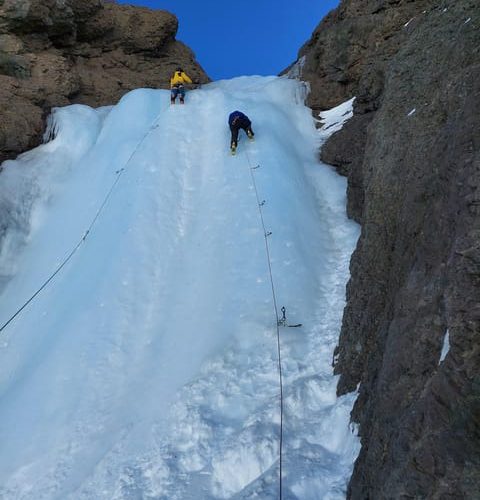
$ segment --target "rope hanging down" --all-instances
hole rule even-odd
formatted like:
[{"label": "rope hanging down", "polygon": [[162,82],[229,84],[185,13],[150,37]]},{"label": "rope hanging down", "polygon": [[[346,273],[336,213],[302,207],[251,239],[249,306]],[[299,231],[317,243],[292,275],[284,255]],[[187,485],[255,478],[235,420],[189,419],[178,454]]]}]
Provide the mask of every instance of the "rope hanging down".
[{"label": "rope hanging down", "polygon": [[0,328],[0,333],[39,295],[71,259],[88,237],[93,227],[103,211],[115,188],[130,162],[152,130],[153,130],[160,115],[157,115],[152,124],[138,143],[125,164],[123,168],[119,169],[115,172],[116,177],[90,224],[81,238],[71,251],[58,266],[55,270],[44,282],[17,310]]},{"label": "rope hanging down", "polygon": [[[266,254],[274,307],[276,319],[275,320],[277,339],[278,372],[279,374],[280,400],[280,423],[279,446],[279,499],[282,500],[283,465],[283,415],[284,411],[283,390],[283,381],[280,336],[280,327],[281,325],[278,311],[276,295],[273,277],[268,239],[272,232],[270,231],[267,232],[263,215],[262,207],[265,205],[265,200],[260,200],[255,178],[254,171],[260,167],[260,165],[252,166],[248,152],[244,151],[249,165],[249,169],[254,189],[261,222],[263,228]],[[284,308],[281,309],[283,313]]]}]

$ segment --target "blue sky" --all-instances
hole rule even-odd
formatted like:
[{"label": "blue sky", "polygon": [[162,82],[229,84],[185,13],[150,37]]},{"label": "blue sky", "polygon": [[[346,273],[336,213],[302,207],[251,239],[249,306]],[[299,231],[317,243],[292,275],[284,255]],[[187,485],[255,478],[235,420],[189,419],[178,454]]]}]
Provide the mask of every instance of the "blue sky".
[{"label": "blue sky", "polygon": [[175,14],[179,19],[179,30],[177,38],[187,44],[195,53],[198,61],[212,79],[230,78],[235,76],[256,74],[265,75],[277,74],[295,60],[299,49],[310,37],[312,32],[323,17],[339,4],[339,0],[246,0],[240,1],[214,0],[120,0],[117,2],[167,10]]}]

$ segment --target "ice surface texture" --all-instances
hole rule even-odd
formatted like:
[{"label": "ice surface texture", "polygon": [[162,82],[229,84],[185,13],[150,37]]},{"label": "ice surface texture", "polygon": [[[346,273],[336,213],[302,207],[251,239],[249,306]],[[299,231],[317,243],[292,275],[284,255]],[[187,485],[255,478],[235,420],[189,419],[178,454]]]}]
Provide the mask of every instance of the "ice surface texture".
[{"label": "ice surface texture", "polygon": [[[304,323],[301,329],[281,329],[285,389],[284,498],[315,499],[342,498],[359,444],[348,424],[354,394],[337,399],[331,363],[344,305],[349,258],[358,236],[358,227],[345,216],[345,180],[316,160],[320,140],[309,109],[303,105],[303,86],[294,80],[272,77],[244,77],[208,85],[188,93],[185,106],[170,106],[167,90],[136,90],[126,95],[115,107],[97,110],[78,105],[55,110],[56,138],[14,161],[6,162],[0,180],[1,205],[9,211],[3,225],[0,267],[3,278],[0,317],[2,324],[62,262],[90,226],[117,177],[122,174],[84,243],[57,276],[0,335],[0,497],[8,499],[138,499],[278,498],[279,393],[274,313],[262,229],[245,152],[260,167],[255,171],[269,237],[277,297],[292,323]],[[239,108],[251,118],[257,141],[250,143],[241,137],[236,158],[229,155],[228,113]],[[348,111],[343,108],[330,119],[337,120]]]}]

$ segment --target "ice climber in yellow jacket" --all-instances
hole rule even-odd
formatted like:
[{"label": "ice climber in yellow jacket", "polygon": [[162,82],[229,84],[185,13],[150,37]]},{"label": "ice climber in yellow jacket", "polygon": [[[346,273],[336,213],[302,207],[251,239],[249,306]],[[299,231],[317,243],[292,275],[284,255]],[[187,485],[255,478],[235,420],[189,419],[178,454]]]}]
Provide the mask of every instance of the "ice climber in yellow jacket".
[{"label": "ice climber in yellow jacket", "polygon": [[171,104],[175,104],[176,98],[178,94],[180,97],[180,104],[184,104],[185,94],[185,88],[184,84],[187,83],[191,84],[192,82],[191,78],[185,73],[181,67],[178,67],[173,75],[170,80],[171,90]]}]

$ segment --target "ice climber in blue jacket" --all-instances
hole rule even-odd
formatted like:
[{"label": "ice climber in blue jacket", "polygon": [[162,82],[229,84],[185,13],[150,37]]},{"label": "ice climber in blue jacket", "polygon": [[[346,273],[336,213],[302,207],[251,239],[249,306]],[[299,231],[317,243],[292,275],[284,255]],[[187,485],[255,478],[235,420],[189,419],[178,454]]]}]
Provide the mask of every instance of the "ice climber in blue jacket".
[{"label": "ice climber in blue jacket", "polygon": [[254,133],[251,127],[251,122],[249,118],[243,113],[237,110],[231,113],[228,121],[231,132],[231,153],[235,154],[238,142],[238,138],[239,130],[242,129],[245,131],[249,139],[253,139]]}]

